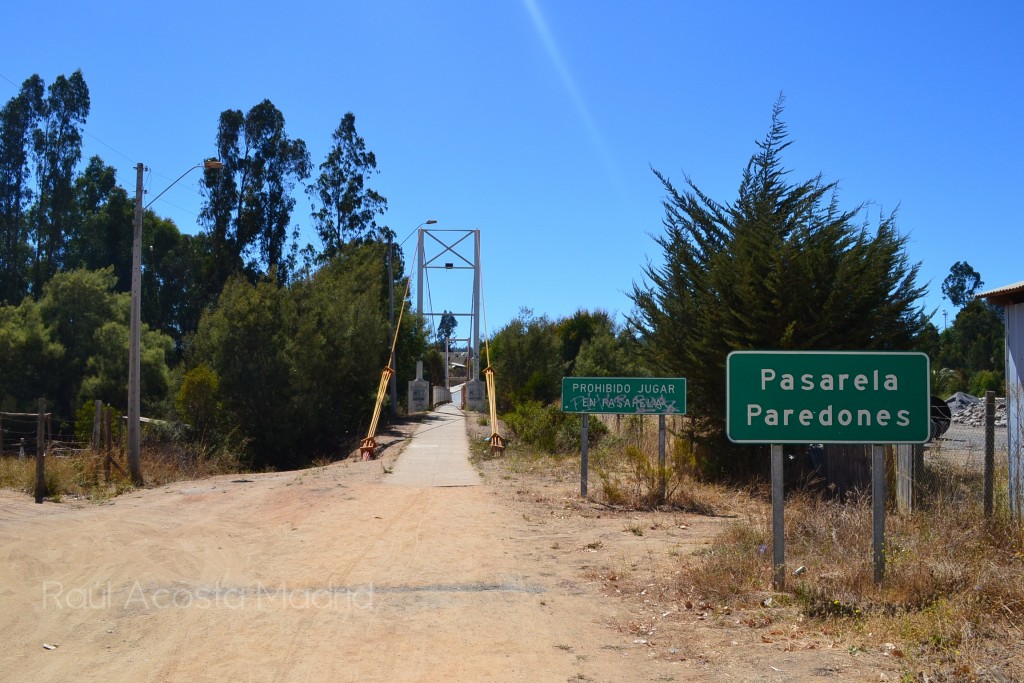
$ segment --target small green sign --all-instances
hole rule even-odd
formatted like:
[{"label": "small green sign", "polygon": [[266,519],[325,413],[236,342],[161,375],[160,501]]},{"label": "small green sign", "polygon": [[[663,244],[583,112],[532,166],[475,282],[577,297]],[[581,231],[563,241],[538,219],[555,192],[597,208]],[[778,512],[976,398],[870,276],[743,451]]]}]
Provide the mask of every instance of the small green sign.
[{"label": "small green sign", "polygon": [[928,355],[918,352],[739,351],[728,354],[727,363],[726,423],[728,439],[738,443],[861,443],[867,444],[924,443],[930,438],[930,376]]},{"label": "small green sign", "polygon": [[569,413],[640,414],[666,415],[671,414],[686,414],[686,380],[682,378],[616,378],[594,377],[567,377],[562,379],[562,410]]}]

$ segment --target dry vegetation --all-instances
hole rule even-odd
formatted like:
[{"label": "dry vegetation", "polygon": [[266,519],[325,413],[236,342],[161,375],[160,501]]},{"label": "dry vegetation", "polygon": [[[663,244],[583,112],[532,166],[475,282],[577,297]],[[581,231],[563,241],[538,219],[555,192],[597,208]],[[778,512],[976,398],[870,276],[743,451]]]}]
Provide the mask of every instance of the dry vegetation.
[{"label": "dry vegetation", "polygon": [[[45,480],[48,499],[56,503],[66,498],[79,498],[100,502],[135,488],[124,472],[126,468],[123,455],[114,458],[121,469],[116,466],[109,467],[109,479],[104,464],[105,455],[83,450],[71,455],[48,456],[45,461]],[[223,449],[211,450],[193,447],[187,450],[171,446],[147,446],[141,449],[142,469],[147,485],[158,486],[177,481],[196,479],[239,471],[239,461],[228,451]],[[20,459],[8,456],[0,459],[0,487],[24,492],[32,496],[35,488],[35,457]]]},{"label": "dry vegetation", "polygon": [[[913,515],[887,514],[886,535],[887,568],[882,584],[873,582],[870,498],[854,496],[842,503],[812,484],[788,492],[785,511],[787,576],[785,591],[772,591],[770,503],[765,491],[738,491],[698,482],[687,473],[686,454],[678,449],[663,472],[656,465],[657,434],[648,427],[648,434],[628,429],[591,450],[590,500],[609,513],[624,514],[624,530],[640,535],[646,528],[629,520],[641,509],[668,521],[681,511],[706,515],[735,515],[709,546],[695,553],[679,554],[672,567],[630,573],[629,567],[603,573],[611,595],[648,594],[636,607],[642,613],[655,590],[663,610],[701,610],[765,629],[764,640],[813,632],[831,638],[829,648],[841,643],[853,654],[864,650],[887,655],[906,681],[1024,681],[1024,573],[1024,527],[1007,519],[1006,470],[997,479],[996,515],[990,520],[983,515],[981,474],[976,469],[929,461],[921,486],[923,505]],[[511,477],[545,474],[559,481],[578,481],[579,458],[538,455],[512,447],[502,462]],[[662,583],[666,572],[676,578],[670,586]],[[665,479],[665,499],[659,502],[662,475]],[[646,522],[652,529],[661,522]]]}]

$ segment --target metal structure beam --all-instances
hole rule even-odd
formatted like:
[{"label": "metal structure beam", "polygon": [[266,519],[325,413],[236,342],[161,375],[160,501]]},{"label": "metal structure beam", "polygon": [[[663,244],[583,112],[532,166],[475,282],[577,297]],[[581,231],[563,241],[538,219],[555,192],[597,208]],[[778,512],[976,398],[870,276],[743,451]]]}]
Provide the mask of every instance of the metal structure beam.
[{"label": "metal structure beam", "polygon": [[[445,311],[440,312],[424,309],[424,287],[427,270],[473,270],[473,280],[469,311],[450,311],[451,315],[471,318],[470,352],[472,372],[471,379],[480,380],[480,294],[481,280],[480,257],[480,230],[441,230],[421,228],[418,230],[417,249],[417,311],[425,318],[436,315],[442,315]],[[442,257],[449,256],[451,260],[443,261]]]}]

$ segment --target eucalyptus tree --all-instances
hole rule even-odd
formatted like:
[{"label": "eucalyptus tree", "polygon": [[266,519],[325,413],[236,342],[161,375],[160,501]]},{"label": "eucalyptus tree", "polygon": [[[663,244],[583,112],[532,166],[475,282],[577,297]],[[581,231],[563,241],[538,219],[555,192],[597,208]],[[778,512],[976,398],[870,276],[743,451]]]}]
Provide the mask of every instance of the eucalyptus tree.
[{"label": "eucalyptus tree", "polygon": [[36,114],[32,136],[31,156],[37,189],[30,220],[33,255],[33,292],[38,296],[47,280],[65,267],[67,255],[67,239],[74,229],[76,212],[75,171],[82,155],[82,131],[90,110],[90,94],[82,73],[79,69],[69,77],[59,76],[45,89],[41,78],[34,76],[26,81],[23,87]]},{"label": "eucalyptus tree", "polygon": [[296,183],[309,177],[310,163],[305,141],[287,136],[284,116],[269,100],[265,100],[244,113],[240,110],[225,110],[220,116],[216,141],[217,154],[224,167],[219,170],[206,170],[203,181],[206,200],[200,216],[210,240],[211,251],[209,273],[213,297],[232,274],[243,270],[253,277],[276,270],[278,280],[286,283],[294,262],[294,232],[288,233],[295,202],[292,192]]},{"label": "eucalyptus tree", "polygon": [[129,291],[131,278],[131,246],[134,203],[125,189],[117,185],[116,170],[97,156],[93,156],[82,173],[75,180],[76,211],[75,216],[76,227],[68,236],[65,269],[84,268],[93,270],[111,266],[117,279],[115,287],[116,291]]},{"label": "eucalyptus tree", "polygon": [[345,242],[370,240],[390,237],[390,229],[376,225],[376,217],[385,214],[388,200],[367,185],[369,177],[378,172],[375,154],[366,149],[365,141],[356,132],[354,113],[347,112],[332,135],[333,144],[325,160],[319,167],[320,172],[314,183],[306,189],[312,203],[312,218],[323,247],[320,258],[325,261],[334,256]]},{"label": "eucalyptus tree", "polygon": [[984,284],[980,274],[965,261],[958,261],[950,268],[950,273],[943,281],[941,287],[944,296],[955,306],[961,309],[974,299],[974,295]]},{"label": "eucalyptus tree", "polygon": [[28,291],[31,256],[29,229],[26,215],[32,197],[29,153],[36,114],[31,94],[36,76],[25,82],[18,94],[9,100],[0,111],[0,303],[5,301],[16,305]]}]

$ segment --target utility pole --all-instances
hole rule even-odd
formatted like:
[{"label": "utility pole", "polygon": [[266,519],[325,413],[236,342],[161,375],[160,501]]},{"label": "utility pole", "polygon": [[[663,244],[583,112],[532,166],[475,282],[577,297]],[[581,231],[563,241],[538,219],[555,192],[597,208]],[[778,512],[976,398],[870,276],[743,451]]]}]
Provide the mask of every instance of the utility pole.
[{"label": "utility pole", "polygon": [[136,166],[137,174],[133,236],[130,317],[130,338],[128,384],[127,429],[127,461],[130,477],[134,486],[142,486],[144,482],[142,474],[140,448],[140,358],[141,336],[141,267],[143,204],[143,179],[144,165],[140,163]]},{"label": "utility pole", "polygon": [[144,486],[141,464],[140,442],[141,418],[140,400],[141,360],[141,290],[142,234],[144,210],[159,198],[192,170],[199,168],[214,170],[223,168],[223,164],[217,159],[207,159],[202,163],[190,167],[161,192],[147,205],[143,206],[143,181],[144,165],[140,162],[136,168],[137,172],[135,206],[133,225],[133,242],[131,288],[129,364],[128,374],[127,439],[127,461],[130,478],[134,486]]}]

